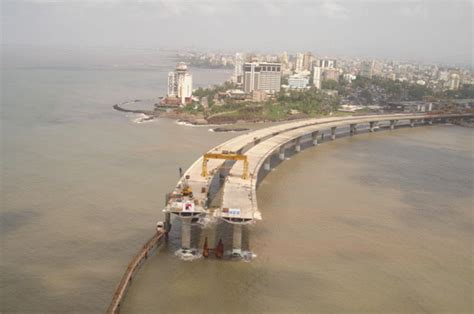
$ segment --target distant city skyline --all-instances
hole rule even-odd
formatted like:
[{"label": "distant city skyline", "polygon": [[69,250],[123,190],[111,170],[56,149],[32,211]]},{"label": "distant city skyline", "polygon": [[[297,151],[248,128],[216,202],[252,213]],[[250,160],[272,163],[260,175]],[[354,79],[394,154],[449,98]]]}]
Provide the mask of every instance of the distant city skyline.
[{"label": "distant city skyline", "polygon": [[173,48],[217,49],[239,51],[309,51],[322,55],[340,55],[371,58],[384,58],[443,63],[472,64],[472,1],[437,1],[433,2],[412,0],[394,1],[270,1],[260,0],[239,2],[235,1],[135,0],[4,0],[2,4],[3,45],[88,46],[125,46]]}]

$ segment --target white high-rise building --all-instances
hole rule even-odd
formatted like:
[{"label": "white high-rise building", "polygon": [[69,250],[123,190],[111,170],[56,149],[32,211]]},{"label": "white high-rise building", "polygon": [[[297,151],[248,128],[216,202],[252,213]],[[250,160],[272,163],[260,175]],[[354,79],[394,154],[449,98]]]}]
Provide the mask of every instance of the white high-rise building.
[{"label": "white high-rise building", "polygon": [[315,62],[315,65],[320,67],[324,70],[325,69],[329,69],[336,68],[336,60],[332,59],[320,59]]},{"label": "white high-rise building", "polygon": [[298,53],[296,59],[295,73],[296,72],[302,72],[304,68],[303,67],[304,59],[304,55],[302,53]]},{"label": "white high-rise building", "polygon": [[236,83],[242,83],[243,68],[244,60],[242,53],[237,53],[235,54],[234,73],[234,79]]},{"label": "white high-rise building", "polygon": [[243,80],[244,90],[246,93],[250,93],[255,90],[264,91],[271,93],[280,91],[281,83],[281,63],[253,62],[245,63],[243,67]]},{"label": "white high-rise building", "polygon": [[186,103],[186,99],[192,98],[192,75],[187,72],[187,65],[183,62],[179,62],[176,67],[175,72],[168,72],[168,97],[176,97],[180,99],[181,105],[183,105]]},{"label": "white high-rise building", "polygon": [[303,56],[303,70],[308,71],[310,72],[311,70],[314,59],[314,57],[311,52],[306,52]]},{"label": "white high-rise building", "polygon": [[321,89],[321,76],[322,68],[318,66],[314,66],[313,69],[313,84],[317,89]]},{"label": "white high-rise building", "polygon": [[177,88],[176,87],[176,79],[175,72],[169,72],[168,75],[168,89],[167,96],[170,97],[176,97]]}]

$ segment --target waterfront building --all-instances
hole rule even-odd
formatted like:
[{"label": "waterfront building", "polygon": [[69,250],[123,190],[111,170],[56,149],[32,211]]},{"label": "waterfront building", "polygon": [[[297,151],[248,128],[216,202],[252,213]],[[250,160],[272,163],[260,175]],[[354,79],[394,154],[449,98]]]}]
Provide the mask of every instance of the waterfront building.
[{"label": "waterfront building", "polygon": [[322,68],[319,66],[314,66],[313,69],[313,84],[317,89],[321,89],[321,78]]},{"label": "waterfront building", "polygon": [[168,75],[168,83],[167,96],[170,97],[176,97],[176,91],[177,93],[176,85],[176,81],[175,72],[169,72]]},{"label": "waterfront building", "polygon": [[250,93],[255,90],[259,90],[269,92],[267,93],[272,93],[280,91],[281,81],[281,63],[255,62],[244,63],[243,70],[243,80],[244,90],[246,93]]},{"label": "waterfront building", "polygon": [[309,83],[309,79],[308,76],[299,74],[294,74],[296,75],[291,75],[288,79],[288,85],[290,89],[303,89],[307,87]]},{"label": "waterfront building", "polygon": [[244,58],[242,53],[237,53],[235,54],[234,71],[234,80],[237,84],[241,84],[243,80],[243,68]]},{"label": "waterfront building", "polygon": [[181,105],[183,105],[190,101],[192,94],[192,75],[187,72],[187,65],[183,62],[179,62],[176,67],[175,72],[168,72],[168,98],[172,98],[174,97],[179,99]]}]

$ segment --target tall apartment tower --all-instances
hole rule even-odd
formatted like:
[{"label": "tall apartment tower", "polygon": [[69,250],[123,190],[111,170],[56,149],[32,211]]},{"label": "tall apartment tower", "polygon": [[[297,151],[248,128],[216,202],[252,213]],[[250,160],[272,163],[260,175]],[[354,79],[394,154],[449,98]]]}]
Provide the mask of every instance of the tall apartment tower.
[{"label": "tall apartment tower", "polygon": [[372,78],[374,69],[374,61],[363,61],[361,65],[360,76],[368,78]]},{"label": "tall apartment tower", "polygon": [[302,53],[298,53],[296,57],[295,73],[296,72],[302,72],[303,70],[304,55]]},{"label": "tall apartment tower", "polygon": [[281,63],[255,62],[251,62],[249,63],[244,63],[243,70],[243,78],[244,92],[249,93],[255,90],[260,91],[265,91],[269,93],[272,93],[280,91],[281,81]]},{"label": "tall apartment tower", "polygon": [[288,69],[289,61],[288,57],[288,53],[286,51],[284,52],[279,56],[279,60],[282,64],[282,66],[283,70],[284,70]]},{"label": "tall apartment tower", "polygon": [[314,58],[311,52],[306,52],[303,56],[303,62],[302,66],[303,70],[310,71],[311,71],[312,66]]},{"label": "tall apartment tower", "polygon": [[186,104],[186,99],[192,98],[192,75],[187,72],[187,65],[183,62],[179,62],[176,67],[175,72],[168,72],[168,97],[175,97],[179,98],[182,105]]},{"label": "tall apartment tower", "polygon": [[314,66],[313,69],[313,84],[317,89],[321,89],[321,80],[322,68],[319,66]]},{"label": "tall apartment tower", "polygon": [[243,70],[244,58],[242,53],[236,53],[235,55],[235,59],[234,66],[235,64],[234,70],[234,74],[235,82],[239,84],[242,83],[243,79]]},{"label": "tall apartment tower", "polygon": [[325,69],[331,69],[336,68],[336,60],[332,59],[320,59],[316,61],[315,60],[314,65],[320,67],[324,70]]}]

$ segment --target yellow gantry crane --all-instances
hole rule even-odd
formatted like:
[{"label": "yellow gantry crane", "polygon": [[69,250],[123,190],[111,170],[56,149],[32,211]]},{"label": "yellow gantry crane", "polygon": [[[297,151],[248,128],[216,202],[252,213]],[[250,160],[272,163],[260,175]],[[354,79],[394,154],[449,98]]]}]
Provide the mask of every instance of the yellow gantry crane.
[{"label": "yellow gantry crane", "polygon": [[208,176],[207,163],[209,159],[215,159],[236,160],[234,161],[242,160],[243,162],[243,170],[242,179],[246,180],[249,176],[248,172],[249,172],[248,168],[249,166],[248,159],[246,155],[239,154],[232,152],[228,152],[224,151],[223,153],[208,153],[204,154],[203,158],[202,171],[201,175],[204,177]]}]

